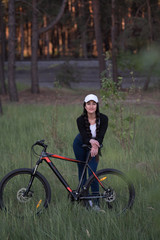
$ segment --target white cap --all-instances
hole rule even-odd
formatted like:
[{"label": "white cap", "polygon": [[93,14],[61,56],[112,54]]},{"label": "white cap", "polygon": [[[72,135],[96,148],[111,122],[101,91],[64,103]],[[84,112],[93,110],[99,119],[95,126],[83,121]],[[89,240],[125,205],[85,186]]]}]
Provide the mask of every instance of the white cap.
[{"label": "white cap", "polygon": [[93,94],[90,94],[86,96],[84,100],[85,104],[86,103],[92,100],[93,101],[97,103],[98,103],[98,99],[97,96]]}]

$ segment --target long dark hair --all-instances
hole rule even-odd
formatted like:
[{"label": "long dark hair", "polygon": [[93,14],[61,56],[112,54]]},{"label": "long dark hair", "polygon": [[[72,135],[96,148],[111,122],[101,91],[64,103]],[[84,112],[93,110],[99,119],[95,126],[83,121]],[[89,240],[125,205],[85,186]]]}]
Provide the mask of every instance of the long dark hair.
[{"label": "long dark hair", "polygon": [[[89,125],[87,110],[85,108],[86,104],[84,101],[83,108],[83,114],[82,114],[84,118],[85,122],[85,126],[88,137],[92,137],[91,131],[90,128],[90,123]],[[99,127],[100,115],[99,109],[99,105],[97,102],[96,117],[96,137],[99,131]]]}]

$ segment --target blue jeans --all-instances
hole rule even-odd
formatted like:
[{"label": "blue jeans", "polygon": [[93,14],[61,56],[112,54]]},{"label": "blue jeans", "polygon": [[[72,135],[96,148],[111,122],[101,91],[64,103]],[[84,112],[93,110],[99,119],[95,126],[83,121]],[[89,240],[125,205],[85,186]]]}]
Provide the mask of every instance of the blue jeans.
[{"label": "blue jeans", "polygon": [[[73,144],[73,148],[76,159],[84,162],[86,161],[86,157],[88,152],[85,148],[82,147],[83,143],[82,138],[80,134],[78,134],[74,140]],[[91,157],[93,158],[89,161],[89,165],[94,172],[96,172],[98,164],[98,162],[95,157]],[[92,193],[98,192],[97,193],[98,195],[99,189],[99,184],[97,180],[92,182],[91,187]],[[82,164],[78,163],[78,171],[79,181],[81,178],[84,167],[84,164]],[[86,182],[87,178],[87,174],[86,171],[82,182],[82,188]],[[92,174],[91,170],[89,168],[88,170],[88,175],[91,176]]]}]

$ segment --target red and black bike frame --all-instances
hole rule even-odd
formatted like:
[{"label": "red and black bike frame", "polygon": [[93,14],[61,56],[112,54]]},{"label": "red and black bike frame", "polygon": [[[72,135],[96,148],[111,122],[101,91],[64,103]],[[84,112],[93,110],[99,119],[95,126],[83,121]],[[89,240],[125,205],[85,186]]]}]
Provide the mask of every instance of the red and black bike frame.
[{"label": "red and black bike frame", "polygon": [[[33,171],[32,180],[33,178],[34,180],[34,175],[36,172],[40,163],[42,163],[42,161],[45,161],[49,166],[54,173],[67,190],[72,196],[76,201],[79,197],[81,192],[81,187],[84,175],[87,168],[89,168],[92,172],[95,177],[101,186],[105,189],[103,185],[99,179],[98,178],[96,174],[90,167],[88,163],[89,163],[90,157],[90,151],[88,151],[88,155],[85,162],[78,160],[66,157],[60,156],[55,154],[51,154],[44,151],[42,151],[42,153],[39,159],[36,164],[35,169],[34,167]],[[83,171],[82,175],[77,188],[76,190],[72,190],[68,183],[66,181],[63,177],[50,159],[51,158],[53,158],[68,161],[76,163],[79,163],[85,165]],[[30,183],[31,185],[33,180],[32,181],[31,179]],[[84,185],[84,189],[85,191],[85,187]],[[85,198],[88,199],[88,197]],[[84,200],[84,197],[83,198]]]}]

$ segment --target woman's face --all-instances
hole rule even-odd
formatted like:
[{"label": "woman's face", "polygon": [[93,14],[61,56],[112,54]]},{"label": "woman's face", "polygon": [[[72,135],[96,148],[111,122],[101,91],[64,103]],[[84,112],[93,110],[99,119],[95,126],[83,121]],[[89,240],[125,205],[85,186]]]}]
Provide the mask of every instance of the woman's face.
[{"label": "woman's face", "polygon": [[87,112],[88,113],[92,114],[96,112],[97,107],[97,103],[91,100],[92,101],[87,102],[85,106],[85,108]]}]

